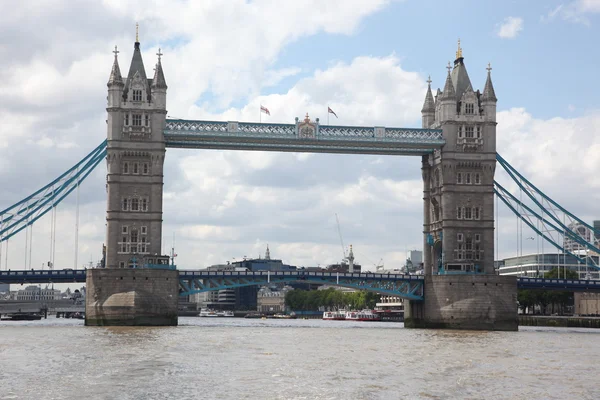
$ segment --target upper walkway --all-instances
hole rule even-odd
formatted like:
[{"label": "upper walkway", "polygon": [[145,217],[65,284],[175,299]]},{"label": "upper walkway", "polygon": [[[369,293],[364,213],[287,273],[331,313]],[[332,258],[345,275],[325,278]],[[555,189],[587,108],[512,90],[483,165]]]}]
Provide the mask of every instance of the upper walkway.
[{"label": "upper walkway", "polygon": [[350,154],[420,155],[431,153],[445,144],[441,129],[417,129],[373,127],[321,125],[318,121],[310,121],[308,117],[304,120],[297,120],[295,124],[254,123],[231,121],[227,122],[213,121],[203,121],[167,119],[164,134],[167,148],[228,149],[297,152],[339,153]]}]

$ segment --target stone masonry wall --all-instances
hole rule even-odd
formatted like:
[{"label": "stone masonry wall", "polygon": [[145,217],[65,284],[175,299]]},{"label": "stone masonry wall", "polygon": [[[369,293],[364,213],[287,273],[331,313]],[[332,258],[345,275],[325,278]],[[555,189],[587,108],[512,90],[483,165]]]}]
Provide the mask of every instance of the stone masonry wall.
[{"label": "stone masonry wall", "polygon": [[517,286],[515,277],[490,275],[434,275],[425,277],[424,295],[425,300],[421,302],[410,301],[406,309],[405,327],[412,328],[467,329],[474,330],[491,330],[514,331],[518,330],[517,307]]},{"label": "stone masonry wall", "polygon": [[126,269],[92,269],[87,272],[86,282],[87,288],[85,324],[94,326],[129,325],[152,326],[177,326],[178,287],[179,289],[178,270]]}]

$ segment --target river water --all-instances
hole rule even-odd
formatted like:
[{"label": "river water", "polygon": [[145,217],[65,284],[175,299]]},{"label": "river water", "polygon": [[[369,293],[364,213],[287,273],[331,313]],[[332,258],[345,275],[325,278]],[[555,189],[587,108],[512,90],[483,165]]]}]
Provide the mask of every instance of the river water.
[{"label": "river water", "polygon": [[24,322],[0,321],[0,399],[406,399],[600,399],[600,330],[522,327],[519,332],[483,332],[404,329],[401,323],[380,323],[310,320],[261,320],[226,318],[180,318],[180,326],[159,328],[85,327],[82,320],[52,319]]}]

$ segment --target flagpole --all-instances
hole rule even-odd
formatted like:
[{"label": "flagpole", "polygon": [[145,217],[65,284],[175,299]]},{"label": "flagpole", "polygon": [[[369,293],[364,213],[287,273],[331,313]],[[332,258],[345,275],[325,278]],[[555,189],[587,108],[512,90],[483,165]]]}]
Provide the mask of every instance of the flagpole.
[{"label": "flagpole", "polygon": [[259,106],[259,123],[261,123],[262,113],[262,106]]},{"label": "flagpole", "polygon": [[330,115],[329,111],[329,107],[328,106],[327,115],[327,125],[329,125],[329,113]]}]

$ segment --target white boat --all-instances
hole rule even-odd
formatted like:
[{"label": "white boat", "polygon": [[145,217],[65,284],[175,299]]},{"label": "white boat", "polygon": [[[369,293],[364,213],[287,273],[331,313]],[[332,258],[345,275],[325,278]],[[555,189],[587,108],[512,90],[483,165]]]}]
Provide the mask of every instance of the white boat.
[{"label": "white boat", "polygon": [[346,311],[345,316],[345,320],[356,321],[381,321],[380,315],[379,315],[371,310],[366,309],[359,311]]},{"label": "white boat", "polygon": [[217,311],[217,316],[220,317],[234,317],[234,315],[233,311],[219,311],[218,313]]},{"label": "white boat", "polygon": [[345,318],[346,312],[341,310],[339,311],[324,311],[322,319],[325,320],[345,320]]},{"label": "white boat", "polygon": [[216,311],[214,310],[206,309],[202,309],[200,313],[199,312],[199,317],[217,317],[218,315]]}]

